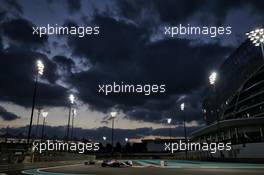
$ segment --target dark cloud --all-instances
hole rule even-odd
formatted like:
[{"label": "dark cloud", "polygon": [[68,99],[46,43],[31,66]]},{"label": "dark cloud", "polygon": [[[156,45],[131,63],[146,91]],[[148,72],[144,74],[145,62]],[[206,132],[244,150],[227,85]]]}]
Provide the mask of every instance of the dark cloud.
[{"label": "dark cloud", "polygon": [[[127,58],[127,53],[136,52],[135,48],[137,45],[141,45],[146,41],[148,33],[135,25],[129,24],[124,21],[119,21],[115,19],[106,16],[96,15],[93,22],[100,26],[100,35],[96,36],[87,37],[81,38],[75,37],[69,39],[69,45],[72,46],[74,54],[82,56],[87,56],[88,54],[90,58],[89,58],[92,63],[101,62],[106,62],[121,61],[121,64],[123,59],[127,60],[128,59],[132,59],[132,57]],[[113,58],[116,60],[111,60]]]},{"label": "dark cloud", "polygon": [[[185,114],[186,120],[187,122],[194,121],[201,122],[203,121],[203,117],[201,107],[201,103],[204,91],[203,87],[202,89],[197,91],[188,93],[185,95],[176,95],[174,96],[172,95],[167,98],[163,100],[158,99],[156,100],[147,100],[144,105],[135,108],[131,110],[131,108],[128,108],[125,118],[132,119],[130,120],[144,121],[158,123],[166,123],[165,119],[169,118],[173,119],[172,123],[176,125],[177,124],[182,124],[183,119]],[[181,103],[185,103],[185,112],[181,112],[180,107]]]},{"label": "dark cloud", "polygon": [[54,57],[53,57],[52,61],[53,59],[61,68],[62,66],[62,69],[68,72],[71,72],[71,70],[74,66],[75,64],[73,60],[64,56],[58,55]]},{"label": "dark cloud", "polygon": [[[208,74],[213,68],[217,68],[234,48],[224,46],[222,42],[211,42],[209,38],[203,38],[205,42],[194,42],[190,39],[169,39],[159,36],[163,32],[156,29],[166,24],[174,24],[185,23],[193,17],[198,24],[204,23],[211,24],[224,24],[227,15],[235,10],[239,10],[242,15],[244,7],[249,7],[255,15],[262,17],[263,2],[255,0],[250,1],[242,0],[238,1],[202,0],[198,2],[194,0],[184,1],[137,0],[133,1],[125,0],[116,1],[116,6],[99,14],[100,9],[94,11],[92,16],[85,16],[86,14],[80,1],[68,0],[66,4],[70,14],[66,14],[63,18],[65,26],[76,26],[81,22],[87,25],[100,25],[100,35],[86,37],[82,38],[64,35],[58,38],[51,49],[50,53],[57,52],[59,46],[66,40],[65,55],[70,55],[72,51],[72,57],[68,58],[62,55],[58,55],[51,59],[35,50],[41,47],[46,48],[48,37],[39,38],[32,35],[33,22],[21,18],[11,19],[6,17],[6,8],[1,8],[0,19],[2,21],[0,43],[0,81],[5,82],[0,88],[0,100],[12,102],[24,106],[30,106],[34,82],[34,65],[37,58],[43,59],[47,70],[42,78],[46,81],[39,84],[38,99],[39,104],[54,106],[64,105],[67,89],[55,83],[58,81],[66,79],[65,83],[69,84],[78,91],[79,98],[93,109],[105,112],[113,107],[119,107],[125,114],[126,119],[161,123],[166,117],[174,117],[177,124],[183,121],[183,112],[179,110],[180,103],[185,102],[187,121],[202,121],[201,105]],[[113,83],[114,81],[119,83],[123,82],[129,84],[166,84],[167,91],[163,94],[146,96],[138,94],[120,94],[106,96],[97,93],[99,84]],[[89,69],[79,70],[72,74],[71,70],[81,57],[89,63]],[[19,4],[10,0],[3,3],[21,12]],[[2,38],[8,39],[10,47],[2,52],[3,45]],[[70,74],[56,74],[60,68],[67,70]],[[71,15],[76,12],[80,12],[81,18],[76,20]],[[233,29],[235,34],[242,34]],[[48,3],[53,3],[53,0],[48,0]],[[238,21],[231,21],[231,25]]]},{"label": "dark cloud", "polygon": [[212,4],[210,9],[210,13],[214,15],[219,19],[220,18],[224,19],[225,16],[226,18],[227,13],[231,11],[232,10],[236,10],[240,9],[244,7],[248,7],[252,9],[252,13],[254,13],[258,15],[263,18],[262,12],[264,7],[264,2],[262,1],[255,0],[249,1],[245,0],[233,1],[224,0],[226,1],[217,0],[216,2]]},{"label": "dark cloud", "polygon": [[1,62],[0,67],[0,82],[2,82],[0,89],[0,100],[5,101],[12,102],[19,105],[27,107],[31,105],[32,98],[34,85],[34,80],[36,60],[40,59],[44,62],[45,66],[45,73],[41,79],[48,81],[46,83],[39,81],[38,92],[37,97],[39,97],[37,101],[37,105],[44,105],[53,106],[51,105],[59,106],[63,106],[65,103],[66,89],[56,84],[58,78],[56,64],[51,61],[44,55],[37,52],[30,51],[13,47],[12,47],[0,52],[0,58]]},{"label": "dark cloud", "polygon": [[7,37],[12,41],[13,41],[12,44],[15,44],[20,46],[21,47],[26,47],[26,48],[30,47],[36,48],[40,46],[43,46],[47,41],[47,37],[46,35],[40,38],[38,35],[34,35],[32,34],[33,30],[32,28],[34,25],[30,22],[24,19],[20,19],[22,18],[18,19],[15,19],[7,21],[1,24],[1,27],[3,31],[3,35]]},{"label": "dark cloud", "polygon": [[[117,3],[120,15],[130,19],[136,20],[140,20],[141,14],[147,15],[152,20],[153,13],[157,14],[162,22],[173,24],[182,23],[186,23],[186,20],[191,17],[200,16],[200,22],[209,21],[214,24],[219,24],[217,25],[223,24],[226,17],[228,13],[232,10],[238,9],[243,7],[247,7],[252,8],[254,12],[260,16],[262,16],[262,10],[264,7],[264,2],[256,0],[251,1],[243,0],[236,1],[220,0],[199,0],[201,1],[191,0],[186,1],[184,0],[168,0],[164,1],[156,0],[137,0],[133,1],[127,0],[117,0]],[[145,13],[151,9],[152,13]]]},{"label": "dark cloud", "polygon": [[1,52],[3,48],[2,37],[0,35],[0,52]]},{"label": "dark cloud", "polygon": [[69,12],[73,13],[76,12],[80,11],[81,7],[81,0],[67,0],[67,5]]},{"label": "dark cloud", "polygon": [[22,14],[23,12],[23,10],[21,6],[17,1],[18,0],[0,0],[0,1],[2,8],[4,7],[11,11],[11,10],[15,10],[17,12]]},{"label": "dark cloud", "polygon": [[66,19],[63,25],[63,26],[72,27],[78,27],[78,25],[75,21],[68,19]]},{"label": "dark cloud", "polygon": [[46,0],[48,4],[49,3],[53,3],[55,1],[53,0]]},{"label": "dark cloud", "polygon": [[142,68],[144,76],[147,76],[147,79],[158,82],[164,82],[168,87],[168,93],[175,93],[181,94],[188,93],[206,84],[207,80],[207,76],[209,71],[223,61],[232,48],[221,46],[218,44],[206,44],[193,46],[190,41],[186,40],[162,40],[148,45],[143,52],[143,57],[139,58]]},{"label": "dark cloud", "polygon": [[[204,3],[208,0],[197,1],[195,0],[187,1],[178,1],[168,0],[164,2],[163,1],[155,0],[150,1],[138,0],[134,1],[124,0],[118,0],[119,12],[124,16],[131,19],[139,19],[139,15],[145,14],[144,11],[148,11],[150,7],[151,8],[159,15],[160,19],[164,22],[181,22],[185,21],[187,17],[191,16],[202,7],[204,7]],[[146,15],[150,15],[152,14],[148,14]]]},{"label": "dark cloud", "polygon": [[[46,55],[35,50],[41,48],[45,48],[48,39],[47,36],[40,38],[32,34],[34,24],[27,20],[20,18],[6,18],[2,24],[1,22],[0,41],[0,58],[1,62],[0,67],[0,80],[2,82],[0,89],[0,101],[12,102],[12,103],[20,105],[24,107],[31,107],[36,70],[36,62],[38,59],[42,60],[45,66],[44,73],[38,84],[37,95],[37,105],[46,106],[66,106],[66,96],[68,89],[61,86],[56,83],[60,77],[57,73],[58,69],[57,64],[49,59]],[[2,38],[5,38],[5,43],[8,48],[3,49],[3,45]]]},{"label": "dark cloud", "polygon": [[4,120],[9,121],[14,120],[20,118],[20,117],[15,114],[8,111],[4,108],[5,107],[0,106],[0,118],[2,118]]},{"label": "dark cloud", "polygon": [[[87,58],[91,65],[89,70],[72,75],[69,80],[70,83],[76,86],[80,94],[80,98],[85,102],[90,104],[95,109],[104,111],[116,105],[124,111],[129,119],[157,122],[168,115],[177,106],[176,101],[182,95],[192,96],[195,91],[207,84],[207,76],[209,72],[220,64],[233,48],[222,46],[218,43],[210,44],[200,44],[196,45],[192,44],[191,40],[170,40],[166,39],[152,42],[150,42],[150,33],[134,24],[104,16],[97,16],[93,22],[97,24],[102,28],[100,36],[81,38],[83,39],[69,38],[69,44],[75,55]],[[129,84],[166,84],[166,93],[159,95],[154,95],[146,96],[138,94],[122,94],[105,96],[97,93],[99,84],[113,83],[114,81],[119,83],[123,82]],[[201,102],[201,95],[196,98],[189,97],[189,103],[196,103],[196,106],[189,110],[191,115],[188,120],[202,119],[201,110],[199,105]],[[182,116],[177,119],[182,120]]]},{"label": "dark cloud", "polygon": [[6,15],[6,11],[0,11],[0,22],[4,19]]},{"label": "dark cloud", "polygon": [[60,6],[62,3],[66,5],[67,10],[70,14],[71,15],[72,13],[76,13],[80,11],[82,7],[82,3],[81,0],[66,0],[66,3],[65,0],[60,1],[50,0],[46,0],[47,3],[53,5],[51,4],[59,3]]}]

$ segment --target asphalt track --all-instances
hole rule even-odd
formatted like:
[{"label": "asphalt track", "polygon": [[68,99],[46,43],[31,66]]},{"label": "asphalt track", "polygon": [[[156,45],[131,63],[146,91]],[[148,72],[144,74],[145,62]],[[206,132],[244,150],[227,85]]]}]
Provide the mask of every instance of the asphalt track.
[{"label": "asphalt track", "polygon": [[260,175],[264,174],[264,164],[256,164],[222,163],[203,162],[189,161],[169,161],[167,167],[160,167],[157,160],[141,160],[135,162],[138,166],[127,168],[104,168],[100,167],[100,164],[87,166],[83,164],[78,164],[45,168],[25,170],[24,173],[34,175],[77,175],[81,174],[94,175],[159,175],[163,174],[168,175],[173,175],[177,174],[184,175],[224,175]]}]

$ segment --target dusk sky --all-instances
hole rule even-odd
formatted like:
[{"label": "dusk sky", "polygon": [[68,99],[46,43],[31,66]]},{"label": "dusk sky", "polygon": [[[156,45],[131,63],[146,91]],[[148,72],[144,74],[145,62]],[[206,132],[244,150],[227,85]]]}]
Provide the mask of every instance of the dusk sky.
[{"label": "dusk sky", "polygon": [[[127,0],[34,0],[0,0],[0,128],[8,127],[19,128],[29,124],[33,93],[35,64],[36,60],[41,59],[45,65],[44,73],[40,80],[37,95],[36,105],[41,106],[49,112],[47,123],[51,133],[53,128],[59,127],[63,128],[67,124],[68,112],[68,95],[72,92],[77,98],[77,115],[75,121],[75,127],[86,129],[92,133],[105,127],[111,127],[110,123],[103,122],[111,111],[118,111],[115,127],[120,129],[121,136],[127,134],[132,137],[139,135],[167,135],[166,118],[172,118],[175,129],[174,136],[182,135],[182,129],[183,113],[180,109],[180,104],[184,102],[186,106],[186,112],[187,126],[190,132],[204,125],[202,110],[202,100],[208,89],[208,76],[212,70],[217,70],[225,60],[246,38],[245,33],[263,24],[264,16],[263,17],[264,2],[256,0],[249,1],[245,0],[236,1],[220,0]],[[106,95],[98,93],[98,84],[111,84],[114,82],[132,84],[166,84],[166,93],[147,95],[142,94],[122,94]],[[164,26],[177,26],[180,24],[198,26],[231,26],[232,34],[213,37],[207,36],[187,35],[170,38],[164,34]],[[48,35],[41,37],[32,34],[32,26],[48,26],[46,24],[64,26],[100,26],[100,34],[81,38],[76,36],[68,35]],[[37,113],[35,111],[33,124],[36,124]]]}]

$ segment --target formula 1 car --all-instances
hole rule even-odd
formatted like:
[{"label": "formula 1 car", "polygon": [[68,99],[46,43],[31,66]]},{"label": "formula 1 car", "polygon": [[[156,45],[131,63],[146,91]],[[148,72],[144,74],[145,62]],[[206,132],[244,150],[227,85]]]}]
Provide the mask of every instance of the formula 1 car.
[{"label": "formula 1 car", "polygon": [[131,167],[132,165],[132,161],[126,161],[122,162],[124,161],[114,160],[104,160],[101,165],[103,167]]}]

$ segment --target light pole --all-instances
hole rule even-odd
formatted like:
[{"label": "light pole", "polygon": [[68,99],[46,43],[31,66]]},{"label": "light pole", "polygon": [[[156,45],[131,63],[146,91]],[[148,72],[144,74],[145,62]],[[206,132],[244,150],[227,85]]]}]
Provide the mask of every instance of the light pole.
[{"label": "light pole", "polygon": [[112,122],[112,127],[111,140],[112,148],[114,148],[114,121],[116,117],[117,113],[118,112],[112,112],[110,113]]},{"label": "light pole", "polygon": [[72,122],[71,135],[71,139],[73,139],[74,135],[74,120],[76,116],[77,112],[76,108],[75,110],[74,108],[72,111]]},{"label": "light pole", "polygon": [[259,46],[261,47],[262,55],[264,60],[264,28],[260,28],[262,29],[257,29],[249,32],[247,33],[246,34],[250,40],[250,42],[251,40],[253,44],[258,47]]},{"label": "light pole", "polygon": [[39,120],[40,115],[42,111],[42,108],[38,108],[38,113],[37,120],[36,133],[36,138],[38,138],[39,134],[38,134]]},{"label": "light pole", "polygon": [[[218,75],[217,72],[213,71],[210,75],[209,77],[209,81],[210,85],[214,88],[213,89],[214,94],[216,90],[215,86]],[[219,115],[218,111],[217,104],[215,104],[215,109],[217,121],[217,140],[219,143]],[[216,99],[215,100],[216,102]]]},{"label": "light pole", "polygon": [[75,100],[75,98],[73,94],[70,94],[69,97],[70,104],[69,105],[69,114],[68,118],[67,131],[66,136],[67,142],[69,139],[70,125],[71,114],[72,110],[72,105],[74,104]]},{"label": "light pole", "polygon": [[[182,112],[183,110],[184,120],[183,122],[184,126],[184,132],[185,142],[187,145],[187,137],[186,126],[186,122],[185,107],[185,103],[181,103],[180,108]],[[187,149],[185,149],[185,159],[187,159]]]},{"label": "light pole", "polygon": [[170,118],[167,119],[167,123],[169,126],[169,131],[170,141],[170,143],[172,138],[171,125],[172,119]]},{"label": "light pole", "polygon": [[106,150],[107,143],[106,139],[107,141],[107,137],[105,136],[103,136],[102,138],[103,140],[103,144],[102,142],[104,149],[103,148],[104,151],[102,152],[106,152],[107,148]]},{"label": "light pole", "polygon": [[43,75],[44,69],[44,65],[41,60],[37,60],[36,65],[37,70],[36,73],[35,80],[34,89],[32,103],[32,107],[30,120],[29,131],[28,129],[27,143],[31,142],[30,141],[31,134],[32,124],[34,112],[35,105],[36,99],[37,88],[38,84],[38,80],[41,75]]},{"label": "light pole", "polygon": [[44,130],[46,118],[48,114],[48,112],[44,112],[44,111],[41,113],[43,117],[43,121],[42,128],[41,140],[43,140],[44,136]]}]

